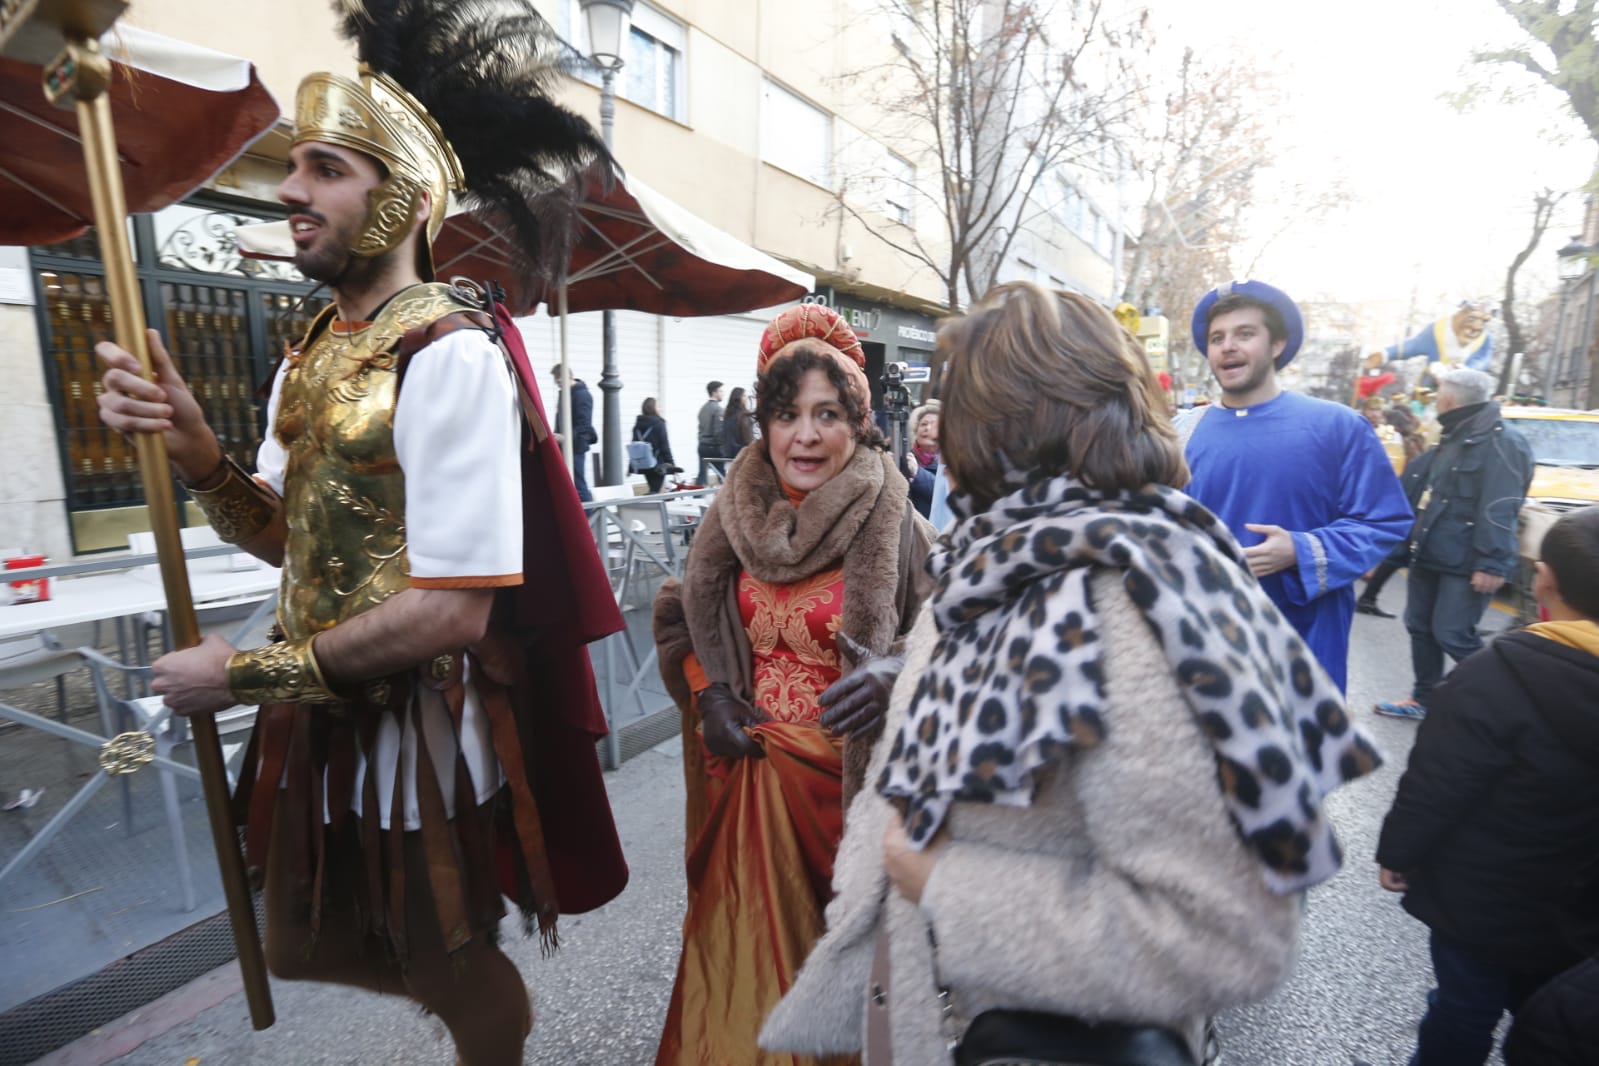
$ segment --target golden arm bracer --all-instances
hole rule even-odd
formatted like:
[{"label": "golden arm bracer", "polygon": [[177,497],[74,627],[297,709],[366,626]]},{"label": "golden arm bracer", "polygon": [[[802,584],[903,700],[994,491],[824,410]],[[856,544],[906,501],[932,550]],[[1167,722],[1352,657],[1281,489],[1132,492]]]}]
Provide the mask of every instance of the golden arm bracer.
[{"label": "golden arm bracer", "polygon": [[327,684],[315,657],[312,645],[314,637],[273,643],[248,651],[237,652],[228,659],[226,670],[229,690],[240,703],[262,705],[278,703],[325,704],[341,702]]},{"label": "golden arm bracer", "polygon": [[225,457],[223,463],[224,478],[218,486],[203,490],[184,485],[190,496],[205,514],[210,524],[224,543],[239,544],[252,538],[268,527],[273,520],[277,509],[276,497],[248,474],[232,459]]}]

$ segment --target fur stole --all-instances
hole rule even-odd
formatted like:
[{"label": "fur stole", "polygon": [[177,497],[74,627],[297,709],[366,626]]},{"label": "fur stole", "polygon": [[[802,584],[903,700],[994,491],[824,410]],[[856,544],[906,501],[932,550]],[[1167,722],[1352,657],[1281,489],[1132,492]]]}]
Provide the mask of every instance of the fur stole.
[{"label": "fur stole", "polygon": [[[890,652],[912,623],[928,588],[924,562],[935,531],[910,507],[907,483],[888,454],[861,446],[841,472],[795,507],[789,500],[767,456],[765,441],[757,441],[740,453],[694,538],[682,583],[668,582],[657,597],[654,620],[661,672],[668,689],[684,713],[685,771],[698,762],[697,720],[682,672],[682,661],[692,650],[709,680],[727,683],[741,698],[753,699],[752,654],[737,608],[737,578],[742,570],[773,584],[798,581],[843,563],[842,630],[877,654]],[[872,745],[881,730],[850,737],[845,746],[845,803],[861,785]],[[691,789],[690,827],[696,823]]]}]

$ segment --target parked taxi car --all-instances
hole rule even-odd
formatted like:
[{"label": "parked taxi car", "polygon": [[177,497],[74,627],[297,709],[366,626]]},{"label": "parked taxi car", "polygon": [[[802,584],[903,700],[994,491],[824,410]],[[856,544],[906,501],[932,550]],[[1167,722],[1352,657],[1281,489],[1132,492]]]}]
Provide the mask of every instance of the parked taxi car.
[{"label": "parked taxi car", "polygon": [[1517,580],[1516,609],[1520,621],[1536,621],[1537,609],[1530,592],[1533,562],[1539,557],[1539,546],[1548,527],[1564,513],[1599,503],[1599,412],[1535,407],[1506,406],[1501,410],[1504,421],[1521,433],[1531,446],[1536,463],[1535,474],[1522,511],[1520,523],[1521,565]]}]

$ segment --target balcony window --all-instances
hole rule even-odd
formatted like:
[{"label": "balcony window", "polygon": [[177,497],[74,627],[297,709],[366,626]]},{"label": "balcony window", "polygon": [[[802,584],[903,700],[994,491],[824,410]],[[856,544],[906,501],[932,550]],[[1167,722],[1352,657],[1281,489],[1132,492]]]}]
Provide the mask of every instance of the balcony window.
[{"label": "balcony window", "polygon": [[887,153],[883,194],[882,210],[887,217],[906,226],[914,225],[913,201],[915,182],[915,169],[909,162],[891,153]]},{"label": "balcony window", "polygon": [[[686,28],[684,24],[641,0],[634,8],[623,68],[617,81],[618,96],[678,122],[686,122],[685,75]],[[589,55],[587,25],[578,0],[564,0],[558,9],[557,32],[582,57]],[[599,70],[585,61],[575,72],[580,79],[594,86],[600,83]]]},{"label": "balcony window", "polygon": [[823,187],[830,187],[832,151],[832,119],[830,114],[768,79],[763,81],[761,124],[761,156],[764,161]]}]

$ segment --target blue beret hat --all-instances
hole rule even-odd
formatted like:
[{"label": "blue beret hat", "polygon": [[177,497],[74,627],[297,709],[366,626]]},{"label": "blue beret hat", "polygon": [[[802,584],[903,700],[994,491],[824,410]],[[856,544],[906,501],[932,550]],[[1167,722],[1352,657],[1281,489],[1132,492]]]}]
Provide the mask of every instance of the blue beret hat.
[{"label": "blue beret hat", "polygon": [[1304,334],[1303,316],[1297,304],[1283,291],[1265,283],[1252,280],[1227,282],[1214,288],[1201,299],[1194,310],[1191,321],[1192,338],[1197,351],[1205,353],[1208,346],[1208,320],[1211,307],[1222,297],[1235,294],[1249,297],[1276,308],[1282,315],[1287,331],[1286,344],[1275,365],[1280,370],[1293,359],[1302,345]]}]

